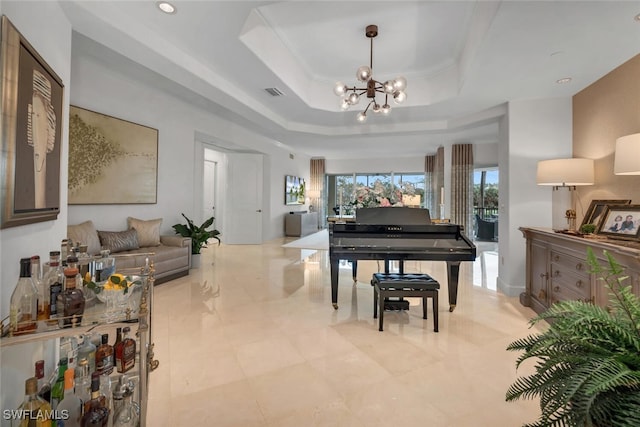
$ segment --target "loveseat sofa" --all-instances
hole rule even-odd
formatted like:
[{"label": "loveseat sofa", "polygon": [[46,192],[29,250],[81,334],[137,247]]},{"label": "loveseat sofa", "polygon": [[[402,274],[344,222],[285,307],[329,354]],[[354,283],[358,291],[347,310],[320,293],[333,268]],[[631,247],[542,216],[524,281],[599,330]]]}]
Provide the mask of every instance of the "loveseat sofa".
[{"label": "loveseat sofa", "polygon": [[128,229],[123,231],[98,231],[91,220],[75,225],[68,225],[67,236],[75,244],[87,245],[87,253],[92,256],[100,254],[101,248],[109,249],[116,260],[116,269],[144,267],[148,253],[153,253],[153,261],[155,269],[155,285],[183,276],[188,275],[191,262],[191,239],[176,235],[160,235],[161,219],[143,220],[130,217],[127,219]]}]

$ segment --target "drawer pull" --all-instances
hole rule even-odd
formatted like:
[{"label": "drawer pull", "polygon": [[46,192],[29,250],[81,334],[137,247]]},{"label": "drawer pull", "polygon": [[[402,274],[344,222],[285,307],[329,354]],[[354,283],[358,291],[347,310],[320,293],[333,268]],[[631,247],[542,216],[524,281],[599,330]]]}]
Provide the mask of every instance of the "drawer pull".
[{"label": "drawer pull", "polygon": [[584,267],[582,263],[578,263],[575,268],[580,271],[583,270],[583,266]]},{"label": "drawer pull", "polygon": [[560,291],[560,287],[558,286],[556,286],[553,288],[554,292],[558,292]]},{"label": "drawer pull", "polygon": [[582,288],[583,284],[582,280],[578,280],[576,283],[576,287],[581,288]]},{"label": "drawer pull", "polygon": [[560,271],[558,270],[557,269],[554,273],[554,277],[559,277],[560,275]]},{"label": "drawer pull", "polygon": [[554,255],[554,261],[559,261],[560,258],[559,255]]}]

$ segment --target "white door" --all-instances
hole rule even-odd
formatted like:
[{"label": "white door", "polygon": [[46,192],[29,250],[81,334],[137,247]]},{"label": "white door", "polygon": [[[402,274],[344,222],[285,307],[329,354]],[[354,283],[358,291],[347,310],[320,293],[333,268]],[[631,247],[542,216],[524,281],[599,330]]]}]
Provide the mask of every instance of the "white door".
[{"label": "white door", "polygon": [[228,153],[228,177],[227,198],[228,202],[225,207],[226,224],[224,242],[230,244],[262,244],[262,203],[263,181],[263,156],[259,154]]},{"label": "white door", "polygon": [[216,217],[215,209],[216,203],[216,194],[217,172],[217,162],[211,160],[205,159],[203,171],[203,196],[202,207],[203,211],[202,215],[203,221],[211,217]]}]

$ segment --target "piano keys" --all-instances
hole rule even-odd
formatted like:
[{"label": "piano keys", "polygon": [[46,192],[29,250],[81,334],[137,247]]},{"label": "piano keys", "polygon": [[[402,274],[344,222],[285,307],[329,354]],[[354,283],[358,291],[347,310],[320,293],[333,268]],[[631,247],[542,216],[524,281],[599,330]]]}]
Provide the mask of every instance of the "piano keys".
[{"label": "piano keys", "polygon": [[385,262],[385,273],[388,273],[389,261],[395,260],[399,261],[400,274],[404,272],[404,260],[446,261],[447,265],[448,290],[450,313],[456,308],[460,262],[465,261],[473,261],[476,257],[476,247],[463,233],[462,226],[453,224],[431,224],[428,209],[408,208],[367,208],[357,210],[355,223],[329,223],[329,249],[331,276],[332,304],[337,310],[339,260],[352,261],[353,277],[356,281],[357,260],[381,260]]}]

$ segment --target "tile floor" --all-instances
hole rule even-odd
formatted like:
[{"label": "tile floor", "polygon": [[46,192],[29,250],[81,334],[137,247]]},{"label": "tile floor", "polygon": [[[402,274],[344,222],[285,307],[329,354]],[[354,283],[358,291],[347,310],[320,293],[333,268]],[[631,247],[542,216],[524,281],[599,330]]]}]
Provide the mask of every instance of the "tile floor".
[{"label": "tile floor", "polygon": [[[434,333],[432,319],[422,320],[419,299],[412,300],[410,312],[385,312],[385,331],[380,333],[372,316],[373,298],[369,278],[378,268],[376,261],[360,262],[358,282],[354,286],[347,264],[340,274],[339,311],[331,307],[328,252],[281,247],[294,238],[279,238],[261,245],[211,247],[203,252],[203,266],[186,277],[155,287],[155,312],[152,326],[159,369],[151,374],[148,426],[296,426],[474,426],[518,426],[537,419],[537,401],[504,402],[505,389],[517,378],[514,362],[519,354],[505,351],[507,344],[532,332],[527,323],[534,313],[519,304],[517,298],[508,298],[496,292],[497,248],[492,242],[479,244],[479,256],[475,263],[463,263],[457,309],[449,314],[444,262],[408,262],[406,272],[427,272],[440,281],[440,333]],[[518,373],[527,374],[533,366],[523,366]]]}]

